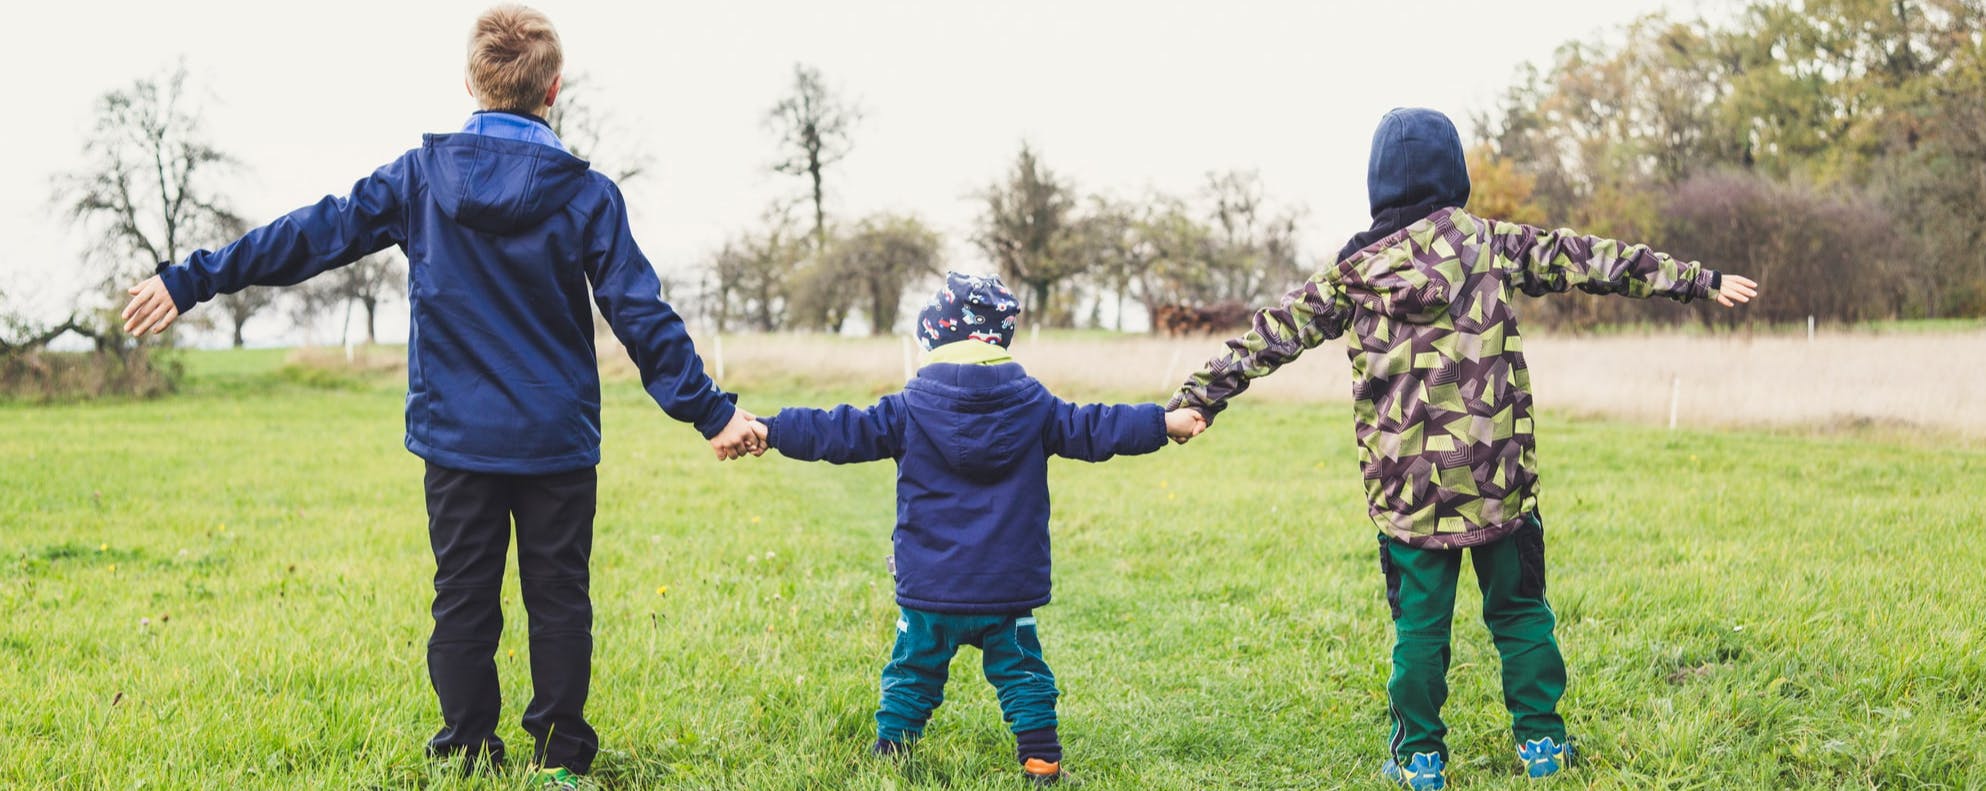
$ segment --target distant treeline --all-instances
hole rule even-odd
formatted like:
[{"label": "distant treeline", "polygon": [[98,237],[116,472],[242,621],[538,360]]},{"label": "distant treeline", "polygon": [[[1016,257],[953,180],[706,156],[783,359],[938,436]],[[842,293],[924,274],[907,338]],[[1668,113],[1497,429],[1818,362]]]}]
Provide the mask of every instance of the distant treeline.
[{"label": "distant treeline", "polygon": [[[1678,19],[1658,14],[1631,23],[1617,43],[1566,43],[1548,68],[1527,68],[1496,110],[1477,119],[1476,211],[1651,243],[1661,249],[1755,276],[1768,296],[1744,312],[1720,314],[1717,319],[1783,321],[1986,316],[1986,4],[1976,0],[1777,0],[1753,3],[1731,18]],[[1545,300],[1530,314],[1549,322],[1712,320],[1711,315],[1617,300]]]}]

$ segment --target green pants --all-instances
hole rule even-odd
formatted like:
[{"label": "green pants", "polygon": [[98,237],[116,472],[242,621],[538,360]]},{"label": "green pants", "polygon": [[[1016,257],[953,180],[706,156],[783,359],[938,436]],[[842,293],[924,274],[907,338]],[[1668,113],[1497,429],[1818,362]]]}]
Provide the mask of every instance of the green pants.
[{"label": "green pants", "polygon": [[932,712],[942,703],[949,664],[962,645],[981,648],[985,677],[996,689],[1005,720],[1014,734],[1057,726],[1055,705],[1058,694],[1053,676],[1043,659],[1033,614],[971,615],[933,613],[905,607],[897,623],[897,635],[891,659],[881,673],[881,702],[876,716],[879,738],[906,744],[919,738]]},{"label": "green pants", "polygon": [[[1564,662],[1554,636],[1555,616],[1545,599],[1543,524],[1534,514],[1520,530],[1500,540],[1468,549],[1483,596],[1483,617],[1501,657],[1504,703],[1513,720],[1513,734],[1519,742],[1546,737],[1565,743],[1565,725],[1555,709],[1567,682]],[[1449,758],[1440,711],[1447,697],[1446,675],[1450,661],[1450,639],[1457,583],[1463,550],[1416,549],[1382,534],[1379,538],[1381,563],[1395,626],[1393,669],[1388,686],[1392,727],[1388,750],[1404,763],[1414,752],[1433,752]]]}]

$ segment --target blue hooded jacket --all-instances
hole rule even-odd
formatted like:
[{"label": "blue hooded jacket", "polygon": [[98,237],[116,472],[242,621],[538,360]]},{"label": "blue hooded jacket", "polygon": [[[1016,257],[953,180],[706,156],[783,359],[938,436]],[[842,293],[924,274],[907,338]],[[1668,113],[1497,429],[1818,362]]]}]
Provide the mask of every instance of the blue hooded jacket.
[{"label": "blue hooded jacket", "polygon": [[589,291],[640,371],[645,389],[672,418],[694,424],[708,439],[722,429],[734,414],[733,398],[708,379],[680,317],[660,297],[660,281],[632,238],[622,195],[612,181],[556,145],[556,137],[527,117],[487,112],[471,120],[468,133],[426,135],[422,145],[358,182],[347,197],[331,196],[280,218],[215,251],[197,250],[180,266],[161,267],[160,276],[182,314],[200,302],[250,286],[291,285],[389,247],[401,247],[408,261],[411,311],[405,444],[411,452],[439,466],[473,472],[532,476],[589,467],[599,463],[600,394]]},{"label": "blue hooded jacket", "polygon": [[977,614],[1025,612],[1050,601],[1051,574],[1047,461],[1050,454],[1087,461],[1155,451],[1166,442],[1163,409],[1157,405],[1075,405],[1058,399],[1015,363],[980,365],[939,363],[927,366],[899,393],[886,396],[871,408],[840,406],[830,410],[789,408],[766,420],[769,446],[792,459],[846,463],[893,459],[898,463],[897,522],[893,537],[898,602],[905,607],[941,613]]}]

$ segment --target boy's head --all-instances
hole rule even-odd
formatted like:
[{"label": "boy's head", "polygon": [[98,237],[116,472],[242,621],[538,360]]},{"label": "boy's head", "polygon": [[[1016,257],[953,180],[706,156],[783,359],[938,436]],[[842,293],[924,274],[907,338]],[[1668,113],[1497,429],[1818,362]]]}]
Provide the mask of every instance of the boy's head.
[{"label": "boy's head", "polygon": [[1368,189],[1372,213],[1376,217],[1384,210],[1411,208],[1427,210],[1466,206],[1470,193],[1470,182],[1459,133],[1450,119],[1438,111],[1422,108],[1401,108],[1393,110],[1383,117],[1373,137],[1368,173]]},{"label": "boy's head", "polygon": [[558,35],[549,18],[539,11],[521,5],[505,4],[488,9],[476,21],[468,45],[467,86],[482,109],[541,114],[552,102],[561,80],[562,50]]},{"label": "boy's head", "polygon": [[973,340],[1008,348],[1012,341],[1020,308],[1018,300],[997,276],[979,276],[949,272],[944,284],[919,314],[917,334],[920,345],[927,351],[956,341]]}]

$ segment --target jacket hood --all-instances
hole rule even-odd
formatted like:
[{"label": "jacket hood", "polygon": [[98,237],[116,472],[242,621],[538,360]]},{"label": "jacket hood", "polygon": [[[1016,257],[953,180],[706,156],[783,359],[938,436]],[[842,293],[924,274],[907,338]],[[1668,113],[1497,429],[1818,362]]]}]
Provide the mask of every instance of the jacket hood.
[{"label": "jacket hood", "polygon": [[1438,252],[1431,239],[1455,229],[1471,235],[1478,231],[1475,219],[1459,208],[1440,209],[1394,233],[1405,233],[1412,245],[1391,245],[1375,250],[1361,249],[1340,261],[1337,272],[1339,283],[1348,298],[1366,310],[1409,324],[1427,324],[1446,314],[1467,281],[1464,264],[1458,251]]},{"label": "jacket hood", "polygon": [[472,134],[427,135],[419,156],[430,183],[430,193],[446,217],[472,229],[500,235],[513,235],[531,229],[567,205],[586,183],[589,163],[543,144]]},{"label": "jacket hood", "polygon": [[1043,393],[1042,386],[1016,363],[989,365],[939,363],[926,366],[905,386],[904,397],[912,407],[909,418],[942,454],[946,464],[971,478],[993,478],[1013,467],[1042,442],[1040,421],[1028,419],[1031,404]]},{"label": "jacket hood", "polygon": [[1340,252],[1340,260],[1439,210],[1466,206],[1471,190],[1464,151],[1457,129],[1449,118],[1438,111],[1422,108],[1399,108],[1384,115],[1374,133],[1368,169],[1368,192],[1373,226],[1354,236]]}]

